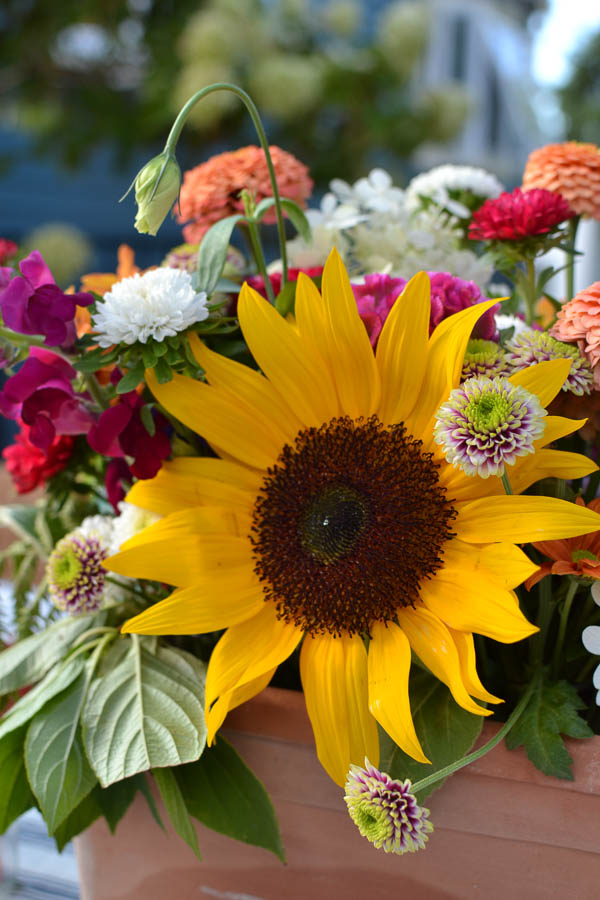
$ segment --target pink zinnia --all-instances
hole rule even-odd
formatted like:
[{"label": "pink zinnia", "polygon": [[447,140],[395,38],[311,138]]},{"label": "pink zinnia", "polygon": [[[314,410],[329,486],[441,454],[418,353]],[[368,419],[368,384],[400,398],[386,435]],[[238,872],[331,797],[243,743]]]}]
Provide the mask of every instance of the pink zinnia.
[{"label": "pink zinnia", "polygon": [[521,190],[517,188],[511,193],[505,192],[496,198],[489,199],[473,214],[469,230],[469,238],[473,240],[488,240],[515,241],[550,233],[561,223],[574,215],[566,200],[560,195],[544,189]]},{"label": "pink zinnia", "polygon": [[600,390],[600,280],[576,294],[574,298],[562,306],[557,315],[557,320],[549,334],[561,341],[568,343],[577,343],[580,350],[588,360],[592,367],[594,375],[594,385],[596,390]]},{"label": "pink zinnia", "polygon": [[[317,278],[321,276],[323,272],[323,266],[300,268],[290,268],[288,271],[288,282],[297,282],[298,276],[301,272],[305,274],[310,278]],[[246,283],[266,299],[267,297],[264,280],[261,274],[246,278]],[[275,298],[280,293],[282,282],[282,273],[276,272],[269,274],[269,277]]]}]

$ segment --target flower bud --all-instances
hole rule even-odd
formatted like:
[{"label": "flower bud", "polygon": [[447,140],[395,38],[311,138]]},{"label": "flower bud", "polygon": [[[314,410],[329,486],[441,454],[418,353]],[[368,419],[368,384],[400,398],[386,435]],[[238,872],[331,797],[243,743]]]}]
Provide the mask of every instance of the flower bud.
[{"label": "flower bud", "polygon": [[155,157],[140,170],[134,182],[136,202],[138,206],[138,210],[135,221],[135,226],[138,232],[155,235],[169,212],[177,200],[181,183],[181,172],[178,164],[174,156],[164,152]]}]

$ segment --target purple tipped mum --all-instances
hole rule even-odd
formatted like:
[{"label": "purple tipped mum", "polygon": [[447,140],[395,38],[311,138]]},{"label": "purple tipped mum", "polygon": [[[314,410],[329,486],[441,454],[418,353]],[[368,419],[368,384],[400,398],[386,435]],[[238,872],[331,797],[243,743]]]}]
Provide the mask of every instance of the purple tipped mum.
[{"label": "purple tipped mum", "polygon": [[556,339],[546,332],[531,329],[514,336],[505,345],[507,365],[511,371],[518,371],[544,361],[565,358],[571,360],[571,367],[567,377],[562,387],[562,391],[569,392],[579,396],[591,393],[594,385],[593,371],[589,362],[580,351],[577,345],[565,343]]},{"label": "purple tipped mum", "polygon": [[411,783],[408,779],[403,782],[392,779],[389,775],[380,771],[365,759],[365,767],[351,766],[345,786],[346,792],[345,799],[350,815],[362,835],[379,849],[399,855],[424,849],[433,826],[429,819],[429,810],[420,806],[411,791]]},{"label": "purple tipped mum", "polygon": [[502,374],[506,374],[507,369],[504,351],[498,344],[493,341],[478,339],[470,339],[468,344],[461,372],[461,381],[465,381],[472,377],[484,375],[490,378]]},{"label": "purple tipped mum", "polygon": [[500,376],[492,378],[481,376],[471,378],[452,391],[447,402],[443,404],[436,414],[437,421],[434,430],[434,440],[442,446],[447,462],[462,469],[469,475],[478,475],[484,478],[494,475],[502,476],[506,465],[513,465],[518,457],[535,451],[534,441],[543,434],[545,425],[543,418],[546,414],[537,397],[523,388],[512,384],[507,378]]},{"label": "purple tipped mum", "polygon": [[108,555],[108,548],[99,537],[87,536],[82,532],[76,531],[67,535],[58,542],[48,560],[46,571],[49,593],[53,602],[59,609],[72,614],[95,611],[100,608],[104,596],[106,572],[101,564]]}]

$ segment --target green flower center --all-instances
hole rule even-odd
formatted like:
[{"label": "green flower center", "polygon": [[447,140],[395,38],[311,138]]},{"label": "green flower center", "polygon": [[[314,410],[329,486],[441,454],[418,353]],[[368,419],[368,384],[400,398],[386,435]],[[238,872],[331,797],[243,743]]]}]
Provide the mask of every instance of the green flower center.
[{"label": "green flower center", "polygon": [[67,545],[59,555],[56,555],[52,561],[51,577],[56,587],[62,590],[68,589],[76,583],[82,571],[82,564],[75,551],[73,545]]},{"label": "green flower center", "polygon": [[376,844],[382,843],[391,836],[393,829],[393,825],[390,816],[389,810],[376,806],[370,799],[364,799],[352,804],[351,815],[361,834],[370,841]]},{"label": "green flower center", "polygon": [[484,395],[478,399],[471,401],[466,408],[465,413],[469,420],[478,431],[487,433],[495,431],[504,423],[506,422],[510,407],[508,401],[505,397],[496,393]]},{"label": "green flower center", "polygon": [[326,487],[309,502],[300,523],[299,534],[302,548],[324,564],[329,564],[352,551],[365,528],[368,516],[366,499],[351,487],[339,484]]}]

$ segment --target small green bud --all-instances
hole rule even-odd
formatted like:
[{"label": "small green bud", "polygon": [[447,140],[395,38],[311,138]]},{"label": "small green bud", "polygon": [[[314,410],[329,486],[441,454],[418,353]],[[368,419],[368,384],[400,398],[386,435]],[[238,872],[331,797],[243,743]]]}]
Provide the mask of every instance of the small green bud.
[{"label": "small green bud", "polygon": [[155,235],[178,198],[181,182],[181,172],[177,161],[173,155],[164,152],[155,157],[140,170],[134,182],[136,202],[138,206],[138,210],[135,221],[135,226],[138,232]]}]

